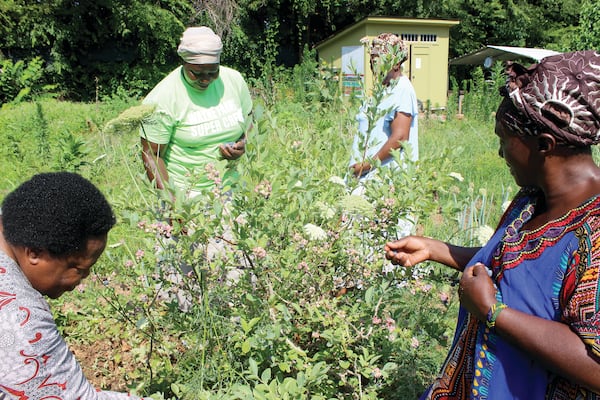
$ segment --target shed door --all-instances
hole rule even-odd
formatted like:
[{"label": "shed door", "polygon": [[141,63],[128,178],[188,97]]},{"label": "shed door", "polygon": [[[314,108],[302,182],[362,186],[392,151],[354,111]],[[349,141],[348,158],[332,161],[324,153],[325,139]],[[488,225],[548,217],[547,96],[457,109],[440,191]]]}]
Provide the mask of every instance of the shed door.
[{"label": "shed door", "polygon": [[[432,98],[431,87],[431,77],[430,48],[426,47],[421,47],[413,45],[411,50],[410,65],[408,66],[410,75],[409,76],[412,83],[415,89],[417,97],[422,103],[423,107],[427,107],[427,101]],[[435,105],[431,104],[432,108]]]},{"label": "shed door", "polygon": [[357,96],[362,96],[362,89],[364,82],[364,47],[362,46],[342,46],[342,86],[345,97],[353,93]]}]

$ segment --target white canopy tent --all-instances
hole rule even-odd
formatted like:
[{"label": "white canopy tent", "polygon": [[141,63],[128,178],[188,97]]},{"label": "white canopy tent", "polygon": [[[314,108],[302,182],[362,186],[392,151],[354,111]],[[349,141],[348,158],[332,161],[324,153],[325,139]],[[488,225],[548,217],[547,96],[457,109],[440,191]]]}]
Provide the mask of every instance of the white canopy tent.
[{"label": "white canopy tent", "polygon": [[449,65],[475,65],[482,64],[487,67],[491,66],[496,61],[528,61],[538,62],[543,58],[552,55],[559,54],[559,52],[538,48],[530,48],[502,46],[489,45],[477,51],[451,60]]}]

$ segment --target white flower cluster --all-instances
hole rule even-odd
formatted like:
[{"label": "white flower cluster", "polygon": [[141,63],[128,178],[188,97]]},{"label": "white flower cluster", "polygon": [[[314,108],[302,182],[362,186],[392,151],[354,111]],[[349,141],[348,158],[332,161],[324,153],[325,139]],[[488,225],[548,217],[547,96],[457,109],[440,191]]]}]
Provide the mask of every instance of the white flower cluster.
[{"label": "white flower cluster", "polygon": [[111,120],[106,124],[103,130],[105,134],[124,134],[129,133],[140,127],[141,123],[150,118],[155,109],[156,105],[138,105],[129,108],[122,112],[118,117]]},{"label": "white flower cluster", "polygon": [[308,236],[309,240],[314,241],[318,241],[323,240],[327,238],[327,233],[320,227],[316,225],[309,223],[305,225],[304,225],[303,229],[305,234]]},{"label": "white flower cluster", "polygon": [[342,208],[347,212],[351,214],[356,214],[366,216],[372,215],[374,212],[374,206],[368,200],[361,196],[355,195],[350,195],[344,197],[341,202]]},{"label": "white flower cluster", "polygon": [[459,173],[455,172],[452,172],[448,174],[448,175],[453,178],[460,182],[463,182],[464,180],[463,176]]},{"label": "white flower cluster", "polygon": [[339,185],[343,187],[346,187],[346,183],[343,178],[342,178],[338,176],[332,176],[329,178],[329,182],[334,184]]},{"label": "white flower cluster", "polygon": [[487,225],[482,225],[477,228],[476,232],[476,236],[479,242],[482,246],[486,244],[490,239],[494,233],[494,229]]}]

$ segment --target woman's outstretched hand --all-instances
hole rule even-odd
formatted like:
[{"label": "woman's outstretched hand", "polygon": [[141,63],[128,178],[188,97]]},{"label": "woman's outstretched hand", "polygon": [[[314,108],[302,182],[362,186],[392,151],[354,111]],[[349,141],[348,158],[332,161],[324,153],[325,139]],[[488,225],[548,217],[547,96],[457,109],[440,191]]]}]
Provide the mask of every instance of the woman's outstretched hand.
[{"label": "woman's outstretched hand", "polygon": [[429,243],[431,239],[418,236],[407,236],[407,237],[391,242],[386,243],[384,249],[386,258],[391,261],[393,265],[399,265],[407,267],[412,267],[419,263],[430,259],[431,255],[429,247]]}]

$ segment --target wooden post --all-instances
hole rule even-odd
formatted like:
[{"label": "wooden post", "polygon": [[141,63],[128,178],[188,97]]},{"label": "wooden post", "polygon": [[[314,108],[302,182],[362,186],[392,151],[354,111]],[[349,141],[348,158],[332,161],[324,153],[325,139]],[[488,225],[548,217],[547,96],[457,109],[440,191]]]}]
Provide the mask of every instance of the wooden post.
[{"label": "wooden post", "polygon": [[457,119],[461,120],[464,118],[464,114],[462,112],[462,105],[464,96],[463,94],[459,94],[458,103],[458,112],[456,116]]}]

